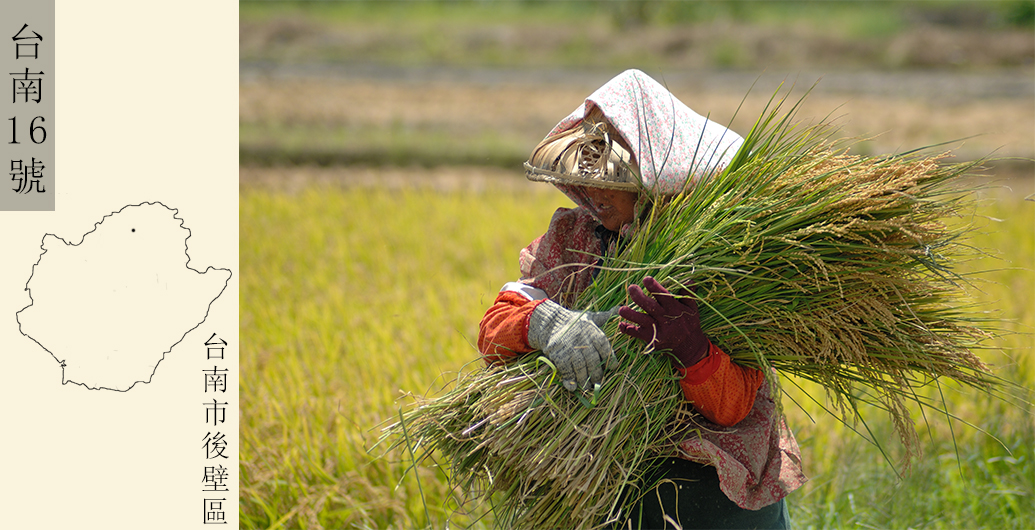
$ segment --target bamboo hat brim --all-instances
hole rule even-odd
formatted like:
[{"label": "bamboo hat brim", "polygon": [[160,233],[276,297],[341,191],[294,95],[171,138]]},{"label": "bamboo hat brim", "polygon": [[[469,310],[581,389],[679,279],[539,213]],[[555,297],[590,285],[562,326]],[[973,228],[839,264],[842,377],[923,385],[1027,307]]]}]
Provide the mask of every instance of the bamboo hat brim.
[{"label": "bamboo hat brim", "polygon": [[535,181],[624,190],[637,190],[640,186],[640,181],[632,155],[617,142],[616,136],[609,131],[610,127],[605,121],[587,117],[580,125],[548,136],[535,148],[529,160],[525,162],[526,178]]}]

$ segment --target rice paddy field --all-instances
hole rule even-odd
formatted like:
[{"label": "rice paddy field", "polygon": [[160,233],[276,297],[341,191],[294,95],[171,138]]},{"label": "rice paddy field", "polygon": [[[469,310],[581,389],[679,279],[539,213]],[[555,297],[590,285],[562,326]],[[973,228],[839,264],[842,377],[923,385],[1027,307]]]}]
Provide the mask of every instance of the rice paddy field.
[{"label": "rice paddy field", "polygon": [[[474,345],[479,320],[501,284],[516,277],[516,251],[541,232],[554,209],[568,201],[557,191],[486,176],[468,167],[478,187],[334,185],[298,171],[292,187],[242,183],[240,208],[242,265],[241,332],[247,338],[241,352],[242,385],[241,528],[425,528],[491,526],[491,517],[476,521],[483,514],[459,512],[442,470],[429,463],[412,472],[405,452],[384,453],[372,447],[382,422],[396,418],[409,393],[437,392],[454,372],[479,359]],[[1030,528],[1035,521],[1032,502],[1035,491],[1035,437],[1031,408],[1006,405],[969,391],[945,396],[959,421],[935,417],[919,427],[925,455],[899,478],[877,450],[821,412],[786,405],[789,422],[798,437],[811,481],[788,499],[795,528]],[[1005,189],[988,192],[975,212],[982,228],[974,243],[994,254],[971,267],[991,270],[975,296],[1005,320],[1010,334],[981,355],[1006,378],[1032,388],[1032,332],[1035,322],[1031,293],[1035,292],[1035,203]],[[872,427],[895,448],[892,426],[877,422]]]},{"label": "rice paddy field", "polygon": [[[997,337],[978,353],[1002,377],[1024,389],[1019,398],[1035,402],[1035,114],[1033,13],[1030,1],[938,2],[241,2],[240,333],[240,529],[435,528],[492,528],[495,521],[484,505],[461,504],[462,492],[451,490],[445,468],[430,460],[414,468],[406,450],[375,446],[383,426],[397,419],[414,395],[439,394],[461,370],[478,369],[477,324],[503,284],[518,277],[517,252],[545,230],[553,210],[571,203],[550,185],[525,182],[519,166],[543,134],[609,77],[629,66],[664,75],[666,85],[691,107],[744,134],[780,81],[797,82],[799,91],[819,81],[798,114],[805,119],[834,118],[847,136],[863,137],[862,154],[890,153],[944,142],[964,161],[991,154],[999,159],[970,184],[984,185],[969,216],[953,221],[975,225],[970,242],[988,254],[963,266],[979,275],[960,304],[978,303],[998,324]],[[1035,412],[1029,404],[1005,402],[950,385],[941,387],[953,417],[914,414],[923,455],[906,468],[894,425],[878,411],[866,415],[883,452],[821,409],[823,390],[805,383],[785,385],[784,411],[802,449],[808,484],[787,497],[793,528],[1035,529]]]}]

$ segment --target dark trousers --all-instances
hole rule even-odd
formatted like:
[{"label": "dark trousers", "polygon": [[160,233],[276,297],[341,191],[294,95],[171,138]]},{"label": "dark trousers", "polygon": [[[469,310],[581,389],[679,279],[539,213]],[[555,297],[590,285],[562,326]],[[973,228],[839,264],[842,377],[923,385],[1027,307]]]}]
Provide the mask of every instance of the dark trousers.
[{"label": "dark trousers", "polygon": [[658,459],[651,475],[646,478],[645,483],[650,484],[657,480],[661,481],[656,488],[645,492],[638,500],[633,499],[629,510],[625,512],[631,517],[628,522],[614,528],[669,529],[776,529],[785,530],[790,527],[785,500],[758,510],[748,510],[739,507],[720,490],[716,468],[679,458]]}]

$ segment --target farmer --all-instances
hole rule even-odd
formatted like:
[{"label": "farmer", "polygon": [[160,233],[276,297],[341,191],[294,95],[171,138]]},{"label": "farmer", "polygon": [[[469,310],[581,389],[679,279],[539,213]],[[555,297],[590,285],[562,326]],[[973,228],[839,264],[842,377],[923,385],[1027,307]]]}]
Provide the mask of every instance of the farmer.
[{"label": "farmer", "polygon": [[[572,114],[560,121],[534,151],[525,167],[529,180],[551,182],[579,206],[557,209],[546,232],[520,252],[521,280],[504,286],[481,322],[478,345],[487,363],[504,363],[539,349],[556,365],[564,387],[574,392],[601,383],[616,357],[600,326],[616,312],[587,313],[568,309],[579,293],[593,283],[600,255],[614,255],[653,202],[678,193],[687,186],[706,185],[708,176],[722,170],[743,142],[737,134],[693,112],[644,72],[629,69],[591,94]],[[684,528],[788,528],[785,496],[805,482],[796,441],[775,406],[768,383],[760,371],[732,363],[727,354],[710,342],[700,327],[696,304],[691,297],[676,297],[649,276],[639,285],[630,285],[628,295],[643,312],[622,306],[619,330],[668,355],[684,395],[698,414],[695,427],[680,445],[681,457],[657,459],[653,478],[665,478],[655,490],[647,491],[621,515],[646,528],[667,528],[666,517]]]}]

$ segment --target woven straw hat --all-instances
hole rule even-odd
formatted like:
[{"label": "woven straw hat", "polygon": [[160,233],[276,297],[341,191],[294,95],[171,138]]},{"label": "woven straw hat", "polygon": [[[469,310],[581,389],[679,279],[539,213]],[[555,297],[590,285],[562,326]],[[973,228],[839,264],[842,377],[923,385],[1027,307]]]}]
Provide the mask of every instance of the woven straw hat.
[{"label": "woven straw hat", "polygon": [[632,155],[619,144],[618,136],[596,108],[579,125],[548,136],[535,147],[529,160],[525,162],[526,178],[535,181],[624,190],[638,190],[640,181]]}]

